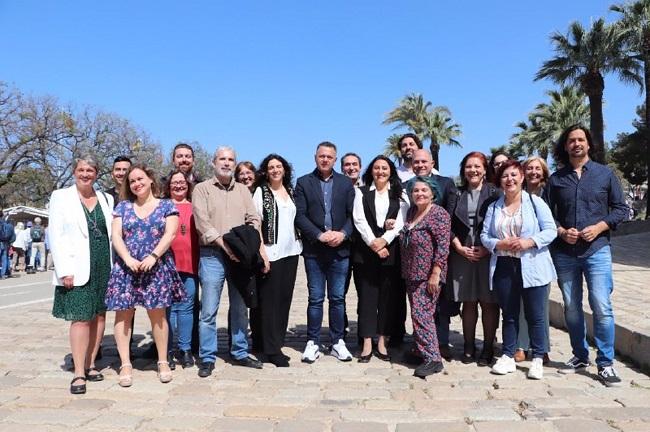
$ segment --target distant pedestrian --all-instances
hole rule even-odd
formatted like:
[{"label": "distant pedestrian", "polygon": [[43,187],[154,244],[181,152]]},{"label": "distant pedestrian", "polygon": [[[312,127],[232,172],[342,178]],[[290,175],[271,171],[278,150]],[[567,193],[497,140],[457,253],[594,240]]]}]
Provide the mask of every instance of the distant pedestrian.
[{"label": "distant pedestrian", "polygon": [[[42,220],[40,217],[36,217],[30,230],[31,246],[31,253],[29,266],[32,270],[45,271],[45,261],[46,257],[45,244],[45,228],[42,224]],[[39,266],[36,270],[36,258],[39,257]]]}]

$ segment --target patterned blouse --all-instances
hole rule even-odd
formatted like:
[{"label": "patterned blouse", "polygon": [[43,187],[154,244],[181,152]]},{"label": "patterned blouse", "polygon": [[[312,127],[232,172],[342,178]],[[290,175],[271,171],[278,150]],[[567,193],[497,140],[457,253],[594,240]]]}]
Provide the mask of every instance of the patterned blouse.
[{"label": "patterned blouse", "polygon": [[414,227],[410,228],[410,222],[415,214],[415,206],[409,210],[406,223],[400,234],[401,258],[401,265],[402,277],[409,281],[424,281],[430,277],[434,264],[441,268],[440,280],[443,284],[446,280],[450,238],[450,217],[444,208],[434,204],[428,213]]},{"label": "patterned blouse", "polygon": [[[502,240],[507,238],[520,237],[523,223],[521,206],[512,214],[508,213],[504,207],[500,212],[495,212],[496,222],[497,237]],[[518,258],[520,258],[521,253],[517,251],[496,250],[497,256],[508,256]]]}]

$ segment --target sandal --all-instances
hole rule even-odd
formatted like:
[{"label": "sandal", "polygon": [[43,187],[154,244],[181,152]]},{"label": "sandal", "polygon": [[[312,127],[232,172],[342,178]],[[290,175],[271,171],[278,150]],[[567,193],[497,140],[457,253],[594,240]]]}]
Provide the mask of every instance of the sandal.
[{"label": "sandal", "polygon": [[159,368],[163,365],[167,365],[169,368],[169,362],[167,361],[159,361],[157,362],[158,368],[158,376],[161,383],[169,383],[173,378],[172,372],[171,370],[163,372]]},{"label": "sandal", "polygon": [[[82,376],[75,376],[71,382],[70,387],[70,393],[73,394],[85,394],[86,392],[86,381],[87,381],[86,377]],[[83,380],[83,384],[73,384],[78,380]]]},{"label": "sandal", "polygon": [[[129,387],[131,386],[133,381],[132,378],[132,372],[133,368],[131,363],[125,363],[120,366],[119,371],[120,372],[118,384],[122,387]],[[123,375],[121,373],[123,369],[128,367],[128,368],[131,368],[131,373]]]},{"label": "sandal", "polygon": [[[86,380],[92,382],[96,382],[103,381],[104,377],[95,366],[93,366],[85,370],[85,374]],[[91,372],[96,372],[95,374],[91,374]]]}]

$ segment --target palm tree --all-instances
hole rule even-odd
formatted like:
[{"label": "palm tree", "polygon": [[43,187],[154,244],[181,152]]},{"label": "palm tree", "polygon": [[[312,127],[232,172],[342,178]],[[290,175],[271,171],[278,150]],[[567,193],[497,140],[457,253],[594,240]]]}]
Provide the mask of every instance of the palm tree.
[{"label": "palm tree", "polygon": [[592,23],[591,27],[588,31],[577,21],[571,24],[567,35],[556,32],[550,36],[556,54],[552,59],[545,61],[535,76],[535,81],[548,78],[561,85],[570,84],[577,85],[587,96],[589,100],[590,116],[590,127],[594,142],[595,152],[595,159],[600,162],[604,162],[604,125],[602,107],[605,84],[604,75],[608,73],[616,73],[622,82],[642,85],[642,81],[639,75],[640,66],[637,60],[627,54],[625,49],[627,33],[618,26],[607,25],[602,18]]},{"label": "palm tree", "polygon": [[387,157],[394,159],[397,163],[401,162],[401,154],[399,146],[399,141],[402,135],[398,134],[393,134],[387,138],[383,153]]},{"label": "palm tree", "polygon": [[395,124],[395,128],[404,127],[412,131],[422,140],[429,140],[431,153],[436,166],[438,166],[440,144],[444,144],[456,146],[460,146],[460,143],[455,139],[461,135],[460,125],[453,122],[450,111],[447,107],[441,106],[435,106],[429,101],[425,101],[422,94],[412,93],[403,98],[399,103],[398,106],[388,113],[382,124]]},{"label": "palm tree", "polygon": [[[618,25],[627,32],[629,42],[631,50],[630,57],[634,57],[638,56],[643,64],[644,83],[645,91],[645,107],[650,107],[650,0],[638,0],[633,2],[614,5],[610,7],[611,10],[621,14],[621,18]],[[644,108],[643,119],[645,126],[641,134],[645,139],[645,146],[641,147],[646,155],[650,154],[650,110]],[[648,175],[647,181],[650,186],[650,159],[646,158],[648,161],[647,171]],[[647,208],[650,208],[650,194],[647,194]],[[648,211],[646,211],[646,218],[648,218]]]},{"label": "palm tree", "polygon": [[510,142],[510,152],[515,153],[521,153],[529,156],[536,154],[546,160],[554,144],[566,128],[574,124],[585,124],[589,119],[589,107],[585,102],[585,96],[580,90],[574,87],[564,87],[558,91],[552,90],[546,93],[550,99],[550,103],[539,103],[528,116],[528,120],[514,125],[521,130],[512,135]]}]

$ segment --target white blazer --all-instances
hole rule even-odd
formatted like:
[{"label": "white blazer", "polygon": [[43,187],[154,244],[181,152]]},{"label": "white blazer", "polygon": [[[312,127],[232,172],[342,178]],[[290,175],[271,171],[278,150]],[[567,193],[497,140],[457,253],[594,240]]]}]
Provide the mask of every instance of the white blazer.
[{"label": "white blazer", "polygon": [[[88,228],[84,210],[75,185],[54,191],[51,196],[49,211],[49,243],[55,267],[53,278],[53,285],[63,285],[62,277],[73,275],[74,280],[74,286],[82,286],[88,282],[90,269],[90,257]],[[111,243],[111,236],[113,197],[108,194],[98,191],[97,198],[105,219],[110,245]]]}]

